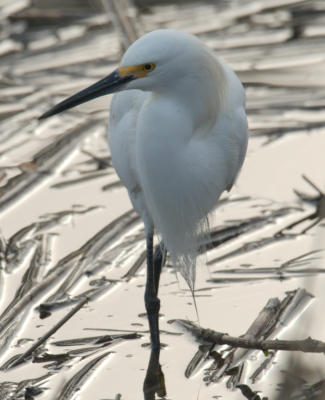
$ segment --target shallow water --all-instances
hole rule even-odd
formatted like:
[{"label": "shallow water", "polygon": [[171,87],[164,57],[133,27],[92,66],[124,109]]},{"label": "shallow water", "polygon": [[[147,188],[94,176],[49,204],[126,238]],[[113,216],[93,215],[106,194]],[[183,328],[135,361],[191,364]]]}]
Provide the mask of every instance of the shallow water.
[{"label": "shallow water", "polygon": [[[0,399],[24,398],[27,394],[38,399],[119,399],[140,399],[149,355],[149,336],[143,300],[145,278],[143,225],[131,208],[129,200],[111,165],[105,135],[109,98],[97,100],[65,114],[39,123],[36,118],[53,104],[108,73],[119,61],[121,54],[119,38],[107,15],[97,8],[98,2],[78,10],[53,4],[49,11],[25,4],[20,13],[0,13],[2,39],[0,71],[0,176],[2,183],[0,191],[1,246],[0,295],[1,316],[0,321]],[[196,288],[196,298],[201,326],[237,336],[244,334],[270,297],[283,299],[287,291],[305,287],[316,298],[281,335],[281,339],[300,339],[309,336],[324,341],[324,220],[305,232],[315,221],[318,193],[301,175],[306,176],[324,191],[325,105],[325,46],[324,35],[325,7],[322,1],[247,1],[222,2],[219,6],[203,2],[165,5],[159,2],[131,20],[139,30],[146,31],[160,27],[178,28],[197,34],[236,70],[246,86],[248,115],[251,135],[246,162],[239,178],[229,197],[224,198],[212,219],[216,246],[201,257]],[[161,355],[169,399],[244,399],[240,391],[226,389],[226,378],[207,386],[203,381],[210,359],[189,380],[184,377],[185,369],[197,350],[198,343],[171,320],[180,318],[197,321],[191,296],[184,283],[169,264],[162,273],[160,294],[162,342],[165,346]],[[248,357],[242,381],[262,397],[276,398],[278,386],[285,379],[283,371],[293,371],[293,363],[301,363],[296,375],[312,384],[323,379],[323,355],[296,355],[289,361],[285,352],[279,353],[266,376],[254,384],[248,376],[264,359],[260,351]],[[36,349],[32,358],[11,369],[5,367],[11,358],[25,352],[81,302],[85,294],[90,300]],[[95,340],[57,346],[57,341],[137,332],[139,337],[115,337],[102,348]],[[308,194],[314,201],[302,201],[294,190]],[[40,319],[39,306],[45,303],[43,314],[49,313],[48,318]],[[9,2],[0,3],[3,11]]]}]

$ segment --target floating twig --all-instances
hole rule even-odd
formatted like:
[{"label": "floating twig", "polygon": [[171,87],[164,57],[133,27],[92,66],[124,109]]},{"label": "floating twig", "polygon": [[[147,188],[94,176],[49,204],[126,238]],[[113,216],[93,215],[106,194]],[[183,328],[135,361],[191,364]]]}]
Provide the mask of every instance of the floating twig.
[{"label": "floating twig", "polygon": [[216,344],[229,345],[234,347],[238,347],[250,349],[261,350],[266,352],[269,350],[274,350],[295,351],[317,353],[325,353],[325,343],[318,340],[315,340],[309,337],[303,340],[263,340],[248,338],[248,339],[230,336],[226,333],[219,332],[208,329],[201,328],[195,324],[191,322],[183,320],[177,320],[181,325],[190,330],[192,334],[208,342]]},{"label": "floating twig", "polygon": [[61,392],[58,396],[56,400],[65,400],[72,399],[74,396],[76,391],[79,391],[82,384],[84,384],[87,378],[93,371],[95,366],[112,352],[108,351],[95,358],[89,362],[82,368],[66,383]]},{"label": "floating twig", "polygon": [[28,359],[37,348],[41,345],[52,335],[61,327],[76,313],[88,302],[88,298],[86,296],[85,298],[81,300],[79,304],[76,306],[53,327],[35,343],[24,353],[17,358],[10,367],[14,367],[22,363]]}]

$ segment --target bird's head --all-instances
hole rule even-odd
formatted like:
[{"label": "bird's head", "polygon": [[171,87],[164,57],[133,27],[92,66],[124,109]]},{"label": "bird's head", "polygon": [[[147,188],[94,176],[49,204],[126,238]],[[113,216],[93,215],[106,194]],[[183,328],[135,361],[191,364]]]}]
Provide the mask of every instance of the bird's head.
[{"label": "bird's head", "polygon": [[193,64],[193,60],[200,60],[202,55],[197,50],[203,47],[201,42],[193,36],[179,31],[166,29],[151,32],[143,36],[132,44],[125,53],[118,68],[114,70],[111,74],[85,89],[64,100],[42,115],[41,119],[57,114],[98,97],[124,90],[131,89],[147,90],[151,91],[171,85],[190,71],[189,64]]}]

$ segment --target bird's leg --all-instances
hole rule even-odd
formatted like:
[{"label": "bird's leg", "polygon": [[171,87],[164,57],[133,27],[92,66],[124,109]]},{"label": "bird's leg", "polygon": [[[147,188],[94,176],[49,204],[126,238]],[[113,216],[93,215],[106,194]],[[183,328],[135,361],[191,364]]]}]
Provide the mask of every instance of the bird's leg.
[{"label": "bird's leg", "polygon": [[161,262],[154,262],[153,247],[153,232],[149,231],[146,238],[147,244],[147,276],[145,294],[145,304],[147,312],[148,319],[150,331],[152,351],[156,354],[157,360],[159,360],[160,348],[159,323],[159,319],[160,301],[158,297],[157,298],[159,281],[161,269]]},{"label": "bird's leg", "polygon": [[155,399],[155,392],[161,397],[166,396],[166,391],[164,377],[161,367],[159,363],[160,349],[159,322],[159,316],[160,302],[157,296],[158,292],[159,280],[161,271],[165,258],[165,250],[162,251],[160,246],[158,246],[153,254],[153,232],[149,231],[147,234],[147,277],[145,295],[145,303],[149,322],[151,341],[151,351],[149,363],[144,383],[144,390],[145,400],[150,400]]},{"label": "bird's leg", "polygon": [[155,284],[157,295],[158,295],[159,288],[159,284],[160,276],[162,268],[165,264],[167,252],[163,242],[162,242],[156,246],[153,257],[153,264],[154,272]]}]

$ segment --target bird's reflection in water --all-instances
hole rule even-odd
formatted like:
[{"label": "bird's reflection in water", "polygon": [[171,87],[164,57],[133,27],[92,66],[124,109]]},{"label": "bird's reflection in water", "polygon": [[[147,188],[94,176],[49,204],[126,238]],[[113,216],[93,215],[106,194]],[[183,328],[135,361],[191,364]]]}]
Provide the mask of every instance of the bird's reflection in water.
[{"label": "bird's reflection in water", "polygon": [[159,360],[156,355],[155,350],[154,352],[152,348],[151,352],[146,375],[144,382],[143,388],[144,396],[144,400],[156,400],[156,393],[160,397],[166,397],[166,389],[164,375],[161,367],[159,363]]}]

